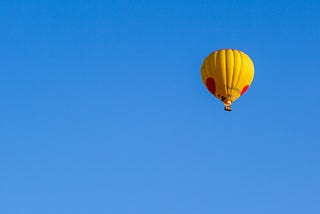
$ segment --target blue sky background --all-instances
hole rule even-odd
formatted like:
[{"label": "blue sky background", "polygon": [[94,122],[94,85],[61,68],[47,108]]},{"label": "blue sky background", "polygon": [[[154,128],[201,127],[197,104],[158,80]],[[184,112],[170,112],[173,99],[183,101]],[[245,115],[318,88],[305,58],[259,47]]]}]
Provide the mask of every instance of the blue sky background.
[{"label": "blue sky background", "polygon": [[[9,0],[0,2],[0,130],[0,214],[68,214],[72,213],[143,214],[245,214],[320,213],[320,155],[319,98],[320,1],[308,0],[264,0],[260,1],[170,0],[153,1],[79,0]],[[233,112],[225,112],[221,103],[212,97],[202,84],[200,70],[203,59],[214,50],[228,47],[242,50],[252,58],[255,64],[255,80],[247,93],[233,104]]]}]

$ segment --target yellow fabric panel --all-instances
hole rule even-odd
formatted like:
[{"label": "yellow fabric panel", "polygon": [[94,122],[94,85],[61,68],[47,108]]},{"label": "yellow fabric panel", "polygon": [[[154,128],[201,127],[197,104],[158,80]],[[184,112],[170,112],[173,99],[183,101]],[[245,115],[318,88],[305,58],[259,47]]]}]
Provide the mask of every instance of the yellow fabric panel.
[{"label": "yellow fabric panel", "polygon": [[203,82],[207,87],[206,82],[208,78],[213,78],[215,85],[214,97],[215,96],[226,104],[227,103],[232,103],[241,96],[241,93],[245,86],[250,86],[254,76],[254,65],[249,56],[242,52],[238,50],[230,49],[223,49],[214,52],[207,56],[202,65],[201,70],[201,74]]},{"label": "yellow fabric panel", "polygon": [[231,90],[233,96],[232,98],[232,102],[240,96],[239,92],[242,90],[236,87],[236,82],[239,78],[241,70],[242,63],[241,60],[241,55],[240,51],[236,50],[234,52],[233,50],[234,58],[234,68],[233,72],[231,88],[234,90]]},{"label": "yellow fabric panel", "polygon": [[227,94],[226,85],[226,61],[225,52],[223,49],[222,51],[218,51],[217,62],[217,70],[214,70],[209,73],[217,73],[218,79],[216,81],[216,85],[222,86],[220,87],[223,88],[223,95],[225,95]]},{"label": "yellow fabric panel", "polygon": [[233,51],[230,49],[229,49],[225,51],[226,53],[226,72],[225,70],[226,76],[226,84],[227,94],[232,94],[232,84],[233,80],[234,66],[234,61],[235,63]]}]

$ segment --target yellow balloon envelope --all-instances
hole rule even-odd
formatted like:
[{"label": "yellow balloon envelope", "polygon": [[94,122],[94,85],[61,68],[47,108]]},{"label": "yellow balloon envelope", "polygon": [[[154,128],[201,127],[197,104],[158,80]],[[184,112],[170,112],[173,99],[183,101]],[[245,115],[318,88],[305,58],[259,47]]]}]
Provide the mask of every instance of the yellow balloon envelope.
[{"label": "yellow balloon envelope", "polygon": [[248,55],[238,50],[230,49],[222,49],[214,52],[207,56],[202,65],[201,70],[201,74],[203,82],[209,91],[217,98],[223,102],[225,106],[225,110],[231,111],[230,105],[237,99],[247,91],[251,84],[254,77],[254,65],[252,61]]}]

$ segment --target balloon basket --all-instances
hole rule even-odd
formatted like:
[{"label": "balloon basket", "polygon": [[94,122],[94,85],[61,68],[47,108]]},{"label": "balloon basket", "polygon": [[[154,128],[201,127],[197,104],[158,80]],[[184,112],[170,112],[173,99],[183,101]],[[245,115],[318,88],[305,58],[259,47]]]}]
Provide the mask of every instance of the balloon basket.
[{"label": "balloon basket", "polygon": [[232,111],[232,108],[229,106],[225,106],[224,109],[226,111]]}]

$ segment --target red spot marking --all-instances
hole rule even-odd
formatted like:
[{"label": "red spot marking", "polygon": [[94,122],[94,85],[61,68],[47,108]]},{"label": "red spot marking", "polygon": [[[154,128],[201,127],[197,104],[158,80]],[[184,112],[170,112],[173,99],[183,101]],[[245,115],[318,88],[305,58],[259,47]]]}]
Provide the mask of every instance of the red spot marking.
[{"label": "red spot marking", "polygon": [[250,85],[247,85],[242,89],[241,94],[242,95],[248,90],[249,86]]},{"label": "red spot marking", "polygon": [[206,85],[209,91],[213,94],[215,94],[216,89],[215,84],[215,82],[213,78],[209,77],[206,81]]}]

